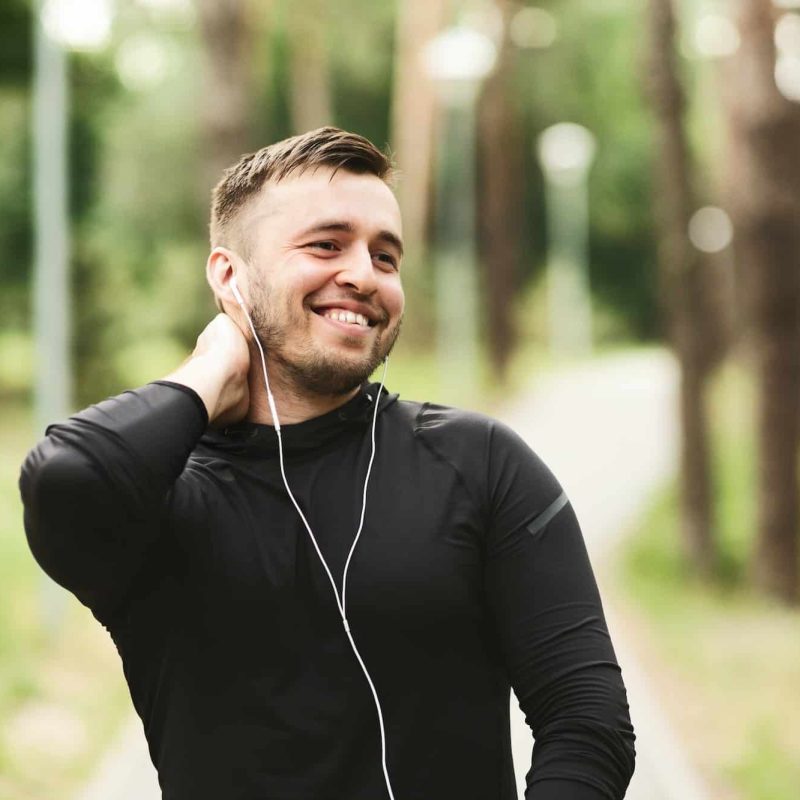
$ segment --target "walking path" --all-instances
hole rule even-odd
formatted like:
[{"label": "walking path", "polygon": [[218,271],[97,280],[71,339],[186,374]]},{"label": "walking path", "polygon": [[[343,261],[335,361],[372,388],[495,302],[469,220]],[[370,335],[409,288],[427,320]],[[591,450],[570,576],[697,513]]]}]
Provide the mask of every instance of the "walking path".
[{"label": "walking path", "polygon": [[[652,491],[675,469],[677,371],[668,354],[653,350],[608,357],[550,375],[502,409],[498,415],[520,433],[551,468],[567,492],[580,521],[593,562],[597,565],[612,548],[615,540],[637,517]],[[626,684],[637,738],[637,769],[626,798],[630,800],[707,800],[706,795],[670,728],[649,683],[626,642],[624,629],[616,623],[613,610],[606,605],[606,612]],[[138,719],[128,724],[95,779],[75,800],[158,800],[160,794]],[[512,700],[512,739],[520,798],[524,797],[525,773],[530,766],[531,736],[516,705]]]}]

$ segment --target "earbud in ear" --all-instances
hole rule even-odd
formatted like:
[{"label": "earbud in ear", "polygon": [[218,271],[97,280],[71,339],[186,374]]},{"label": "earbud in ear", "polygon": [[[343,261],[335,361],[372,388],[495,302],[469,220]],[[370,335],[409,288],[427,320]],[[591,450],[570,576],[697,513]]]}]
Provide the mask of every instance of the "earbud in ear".
[{"label": "earbud in ear", "polygon": [[229,284],[234,296],[240,306],[244,309],[245,306],[244,301],[238,289],[235,275],[230,279]]}]

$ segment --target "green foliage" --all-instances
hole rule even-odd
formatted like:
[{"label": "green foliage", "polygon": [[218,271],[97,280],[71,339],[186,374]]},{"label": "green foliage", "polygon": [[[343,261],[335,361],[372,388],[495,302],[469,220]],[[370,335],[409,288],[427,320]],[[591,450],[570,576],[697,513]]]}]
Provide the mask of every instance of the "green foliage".
[{"label": "green foliage", "polygon": [[[393,71],[394,35],[394,3],[375,3],[368,0],[344,0],[329,11],[332,17],[329,33],[329,45],[332,58],[333,85],[336,124],[364,135],[381,147],[390,141],[389,126]],[[346,47],[340,46],[343,41],[348,43]]]},{"label": "green foliage", "polygon": [[18,330],[0,330],[0,399],[11,398],[19,400],[28,397],[32,386],[33,378],[33,344],[29,335]]},{"label": "green foliage", "polygon": [[30,279],[32,254],[31,185],[29,122],[30,108],[28,95],[20,89],[0,89],[0,254],[0,287],[0,328],[20,328],[28,321],[27,288]]},{"label": "green foliage", "polygon": [[788,800],[796,796],[797,788],[800,784],[800,764],[796,754],[789,753],[789,748],[783,745],[773,727],[768,724],[763,723],[754,730],[752,738],[742,760],[731,767],[732,777],[741,788],[744,795],[749,800]]},{"label": "green foliage", "polygon": [[31,17],[30,3],[23,0],[0,0],[0,88],[10,85],[17,86],[23,85],[27,81],[31,71],[32,52]]}]

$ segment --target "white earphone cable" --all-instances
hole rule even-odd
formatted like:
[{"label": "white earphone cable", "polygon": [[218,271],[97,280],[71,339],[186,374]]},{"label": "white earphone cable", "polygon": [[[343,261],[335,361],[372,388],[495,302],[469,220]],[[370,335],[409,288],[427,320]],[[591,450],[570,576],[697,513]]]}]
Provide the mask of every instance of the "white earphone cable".
[{"label": "white earphone cable", "polygon": [[395,800],[388,772],[386,757],[386,737],[383,715],[376,689],[354,640],[346,614],[346,586],[349,566],[364,525],[368,485],[376,451],[376,423],[379,404],[384,385],[388,363],[388,357],[384,359],[382,378],[374,404],[371,432],[371,452],[367,468],[362,498],[362,504],[359,525],[348,555],[343,574],[341,597],[331,572],[311,528],[290,487],[286,476],[280,424],[274,398],[271,392],[263,347],[257,335],[251,318],[234,283],[234,294],[246,317],[254,340],[259,350],[268,402],[278,440],[279,460],[281,474],[286,491],[305,527],[334,592],[335,599],[349,643],[367,681],[373,697],[378,717],[381,740],[381,756],[383,773],[390,800]]}]

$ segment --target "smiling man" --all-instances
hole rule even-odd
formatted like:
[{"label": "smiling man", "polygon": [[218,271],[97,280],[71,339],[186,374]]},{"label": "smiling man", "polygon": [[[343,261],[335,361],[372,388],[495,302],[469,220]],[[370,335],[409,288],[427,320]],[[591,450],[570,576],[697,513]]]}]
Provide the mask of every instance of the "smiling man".
[{"label": "smiling man", "polygon": [[50,428],[23,465],[21,483],[28,540],[42,567],[90,608],[115,639],[166,800],[456,800],[509,800],[516,797],[509,733],[509,691],[513,687],[535,739],[526,797],[538,800],[612,800],[623,797],[634,766],[633,735],[624,688],[577,520],[558,482],[537,456],[509,429],[485,416],[400,399],[367,379],[387,356],[397,338],[403,311],[401,222],[388,159],[365,138],[325,127],[264,148],[230,167],[214,191],[207,277],[221,313],[208,324],[188,361],[164,379],[104,401]]}]

